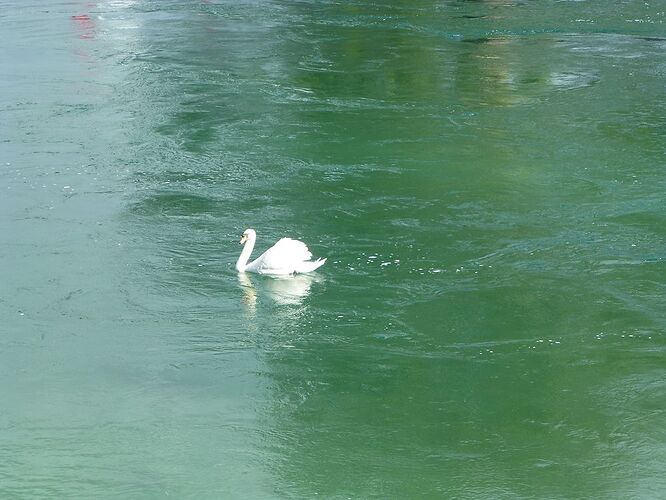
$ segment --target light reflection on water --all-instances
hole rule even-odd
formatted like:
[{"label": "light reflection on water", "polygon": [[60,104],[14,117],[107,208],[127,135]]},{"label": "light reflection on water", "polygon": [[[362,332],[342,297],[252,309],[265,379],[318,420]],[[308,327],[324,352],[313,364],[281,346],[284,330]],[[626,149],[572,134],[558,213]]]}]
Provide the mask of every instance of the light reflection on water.
[{"label": "light reflection on water", "polygon": [[[252,277],[247,273],[238,273],[238,280],[242,290],[243,296],[243,303],[255,309],[259,293],[260,294],[280,305],[301,305],[309,293],[311,287],[314,282],[319,281],[315,276],[302,274],[283,277],[262,276],[256,277]],[[259,291],[252,281],[256,281],[261,280]]]}]

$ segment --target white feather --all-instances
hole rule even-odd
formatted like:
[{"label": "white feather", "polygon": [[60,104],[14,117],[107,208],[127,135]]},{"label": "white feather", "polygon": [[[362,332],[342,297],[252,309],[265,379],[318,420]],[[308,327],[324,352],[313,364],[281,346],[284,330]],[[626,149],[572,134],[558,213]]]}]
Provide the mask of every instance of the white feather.
[{"label": "white feather", "polygon": [[256,231],[249,229],[244,232],[242,240],[245,245],[237,262],[236,267],[239,272],[253,272],[261,274],[282,275],[311,272],[323,265],[327,259],[311,260],[312,255],[305,243],[289,238],[283,238],[252,262],[248,262],[256,240]]}]

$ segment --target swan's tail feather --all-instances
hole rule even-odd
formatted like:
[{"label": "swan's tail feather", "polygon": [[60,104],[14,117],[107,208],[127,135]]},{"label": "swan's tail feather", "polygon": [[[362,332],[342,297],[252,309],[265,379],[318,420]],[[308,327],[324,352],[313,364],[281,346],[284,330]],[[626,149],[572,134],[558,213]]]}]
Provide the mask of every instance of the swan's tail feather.
[{"label": "swan's tail feather", "polygon": [[320,258],[314,261],[306,261],[299,263],[295,270],[296,273],[304,273],[311,272],[315,270],[324,265],[327,259],[325,258]]}]

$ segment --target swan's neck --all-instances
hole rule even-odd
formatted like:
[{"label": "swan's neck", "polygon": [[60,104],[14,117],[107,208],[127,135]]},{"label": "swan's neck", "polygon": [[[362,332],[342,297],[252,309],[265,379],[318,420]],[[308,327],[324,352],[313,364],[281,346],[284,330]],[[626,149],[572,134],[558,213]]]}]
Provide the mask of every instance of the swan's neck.
[{"label": "swan's neck", "polygon": [[240,272],[244,272],[247,267],[249,259],[254,247],[255,242],[255,238],[251,235],[245,243],[242,251],[237,261],[236,265],[236,269]]}]

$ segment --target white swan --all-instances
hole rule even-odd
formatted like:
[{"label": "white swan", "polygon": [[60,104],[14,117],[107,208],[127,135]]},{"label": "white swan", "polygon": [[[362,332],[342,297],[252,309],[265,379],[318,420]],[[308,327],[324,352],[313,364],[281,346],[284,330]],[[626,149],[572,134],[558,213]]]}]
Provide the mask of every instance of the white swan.
[{"label": "white swan", "polygon": [[243,234],[239,243],[245,245],[236,263],[236,269],[240,272],[253,272],[261,274],[282,275],[287,275],[295,273],[305,273],[313,271],[321,266],[326,262],[325,258],[311,261],[312,254],[303,242],[287,238],[283,238],[252,262],[248,263],[251,254],[256,240],[256,231],[248,228]]}]

